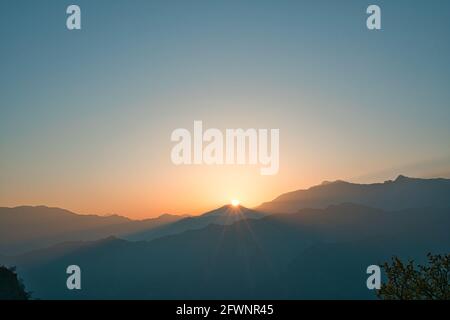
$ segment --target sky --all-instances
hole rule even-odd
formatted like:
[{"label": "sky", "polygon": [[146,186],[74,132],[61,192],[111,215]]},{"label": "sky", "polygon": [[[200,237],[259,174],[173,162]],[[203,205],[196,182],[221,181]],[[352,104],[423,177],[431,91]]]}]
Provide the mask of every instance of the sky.
[{"label": "sky", "polygon": [[[43,205],[62,207],[79,213],[120,214],[135,218],[153,217],[164,213],[197,214],[237,199],[248,208],[270,200],[282,193],[337,179],[366,183],[393,179],[399,174],[421,177],[450,177],[450,62],[450,2],[445,0],[347,1],[230,0],[150,1],[101,0],[47,1],[3,0],[0,6],[0,206]],[[202,120],[205,128],[276,128],[280,130],[280,170],[275,176],[262,176],[255,165],[175,166],[170,159],[172,131],[177,128],[193,129],[193,120]],[[369,31],[366,26],[366,8],[371,4],[379,4],[382,14],[382,30]],[[82,30],[69,31],[66,27],[66,7],[71,4],[80,5]]]}]

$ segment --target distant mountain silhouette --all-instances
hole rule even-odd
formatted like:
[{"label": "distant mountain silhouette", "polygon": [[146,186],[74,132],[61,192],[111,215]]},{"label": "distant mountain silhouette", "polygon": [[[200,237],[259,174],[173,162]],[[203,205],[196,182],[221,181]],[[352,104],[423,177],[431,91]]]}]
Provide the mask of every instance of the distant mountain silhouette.
[{"label": "distant mountain silhouette", "polygon": [[404,177],[400,175],[395,181],[387,181],[383,183],[367,184],[355,184],[342,181],[329,182],[304,190],[300,190],[284,194],[271,201],[263,204],[254,210],[240,206],[238,211],[228,205],[195,217],[164,215],[157,218],[138,221],[115,215],[106,217],[91,215],[79,215],[63,209],[41,206],[35,207],[25,206],[13,208],[0,208],[0,254],[14,254],[44,247],[66,241],[86,240],[94,240],[114,235],[129,240],[151,240],[160,237],[179,233],[188,230],[200,229],[212,223],[226,225],[242,219],[257,219],[269,213],[294,213],[303,208],[325,208],[330,205],[348,202],[388,210],[397,210],[409,208],[438,208],[450,206],[450,179],[421,179]]},{"label": "distant mountain silhouette", "polygon": [[19,252],[43,247],[59,243],[64,241],[79,240],[95,240],[113,235],[122,236],[144,230],[149,230],[178,220],[185,217],[166,214],[154,219],[138,220],[133,220],[120,216],[114,215],[105,217],[94,215],[81,215],[62,209],[43,206],[21,206],[12,208],[0,207],[0,253],[5,254],[11,254]]},{"label": "distant mountain silhouette", "polygon": [[124,238],[130,240],[152,240],[163,236],[175,234],[190,230],[200,229],[210,224],[227,225],[243,219],[257,219],[265,216],[267,214],[241,206],[225,205],[214,210],[210,211],[198,216],[187,217],[170,224],[163,225],[159,227],[125,236]]},{"label": "distant mountain silhouette", "polygon": [[[450,209],[407,209],[391,212],[348,203],[329,207],[325,209],[303,209],[293,214],[271,215],[257,219],[242,219],[228,225],[211,224],[201,229],[191,230],[149,241],[130,242],[113,237],[93,242],[72,242],[10,258],[6,262],[16,265],[27,286],[38,298],[89,299],[93,298],[180,299],[207,298],[211,299],[304,298],[374,298],[374,294],[365,287],[367,265],[381,263],[393,255],[408,258],[424,257],[427,252],[447,252],[450,247]],[[83,269],[83,291],[70,291],[65,288],[65,268],[70,264],[77,264]]]},{"label": "distant mountain silhouette", "polygon": [[304,190],[299,190],[283,194],[272,201],[264,203],[255,210],[272,213],[291,213],[303,208],[325,208],[330,205],[343,203],[346,202],[365,205],[386,210],[397,210],[410,208],[441,207],[448,207],[450,196],[450,180],[441,178],[433,179],[427,179],[411,178],[400,175],[393,181],[390,180],[383,183],[365,184],[356,184],[338,180],[334,182],[325,182],[320,185]]},{"label": "distant mountain silhouette", "polygon": [[[33,297],[45,299],[245,299],[336,299],[340,298],[371,299],[376,295],[366,287],[367,265],[383,263],[392,256],[419,261],[429,252],[448,253],[450,242],[450,179],[417,179],[400,176],[394,181],[366,185],[337,181],[285,194],[255,210],[242,207],[224,206],[196,217],[186,217],[165,215],[155,219],[135,221],[118,216],[105,217],[77,215],[63,209],[39,207],[0,208],[0,264],[16,266],[28,290],[34,292]],[[78,264],[82,270],[82,291],[69,291],[66,287],[66,266]],[[34,249],[26,253],[17,255],[18,250]]]}]

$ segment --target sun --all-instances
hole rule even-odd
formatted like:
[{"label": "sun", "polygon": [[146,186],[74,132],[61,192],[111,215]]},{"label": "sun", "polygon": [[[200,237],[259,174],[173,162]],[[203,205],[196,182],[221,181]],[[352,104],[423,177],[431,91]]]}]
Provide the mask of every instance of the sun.
[{"label": "sun", "polygon": [[240,205],[240,201],[236,199],[232,199],[234,200],[231,200],[231,205],[234,207],[238,207]]}]

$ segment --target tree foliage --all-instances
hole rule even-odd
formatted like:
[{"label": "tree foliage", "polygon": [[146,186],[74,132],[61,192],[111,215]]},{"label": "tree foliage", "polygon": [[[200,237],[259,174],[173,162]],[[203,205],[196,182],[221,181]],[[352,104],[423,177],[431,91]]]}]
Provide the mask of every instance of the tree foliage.
[{"label": "tree foliage", "polygon": [[18,277],[16,271],[15,267],[8,268],[4,266],[0,266],[0,300],[27,300],[31,297],[30,293],[26,292],[25,287],[22,282]]},{"label": "tree foliage", "polygon": [[377,293],[379,298],[389,300],[450,300],[450,254],[444,255],[435,255],[428,253],[428,265],[415,265],[414,261],[410,259],[407,263],[403,263],[398,257],[393,257],[391,263],[384,263],[383,268],[387,277],[387,282],[382,284],[380,289]]}]

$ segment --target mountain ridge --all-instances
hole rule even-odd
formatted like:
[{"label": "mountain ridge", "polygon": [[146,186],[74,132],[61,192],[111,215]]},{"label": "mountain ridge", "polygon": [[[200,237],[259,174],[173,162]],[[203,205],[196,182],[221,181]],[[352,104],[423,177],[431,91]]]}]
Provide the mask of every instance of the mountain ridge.
[{"label": "mountain ridge", "polygon": [[[450,209],[427,211],[420,209],[408,209],[392,212],[349,203],[331,206],[326,209],[303,209],[294,214],[283,214],[269,215],[259,219],[239,220],[229,225],[210,224],[201,229],[190,230],[148,241],[133,242],[111,237],[96,241],[67,244],[11,258],[9,262],[15,264],[30,289],[40,298],[87,299],[105,298],[120,299],[136,298],[143,299],[189,299],[216,298],[220,299],[261,298],[330,298],[340,296],[357,299],[374,297],[365,286],[366,275],[365,269],[368,265],[385,261],[393,254],[403,257],[414,258],[424,257],[428,251],[443,252],[450,244],[448,229],[450,222]],[[85,288],[90,289],[75,293],[67,290],[64,286],[66,275],[61,270],[73,263],[79,264],[85,272],[83,278]],[[112,282],[116,283],[113,287],[99,285]]]},{"label": "mountain ridge", "polygon": [[263,203],[254,209],[261,211],[271,213],[282,213],[280,212],[292,213],[302,208],[324,208],[329,205],[345,202],[356,203],[388,210],[396,210],[421,206],[449,206],[447,199],[450,198],[450,179],[438,178],[427,179],[407,177],[403,175],[399,175],[395,180],[390,180],[380,183],[362,184],[347,182],[342,180],[338,180],[331,182],[327,182],[305,189],[300,189],[282,194],[271,201]]},{"label": "mountain ridge", "polygon": [[253,209],[242,206],[234,207],[230,205],[225,205],[196,216],[162,214],[157,218],[134,220],[116,215],[109,216],[87,215],[80,215],[65,209],[43,206],[0,207],[0,253],[8,255],[45,247],[65,241],[88,240],[95,240],[111,236],[116,236],[130,241],[150,240],[188,230],[200,229],[210,224],[227,225],[243,219],[260,219],[270,214],[297,213],[303,209],[324,209],[334,205],[349,203],[390,211],[412,208],[437,208],[450,206],[450,180],[442,178],[426,179],[408,177],[400,175],[394,180],[389,180],[382,183],[359,184],[338,180],[282,194],[273,200]]},{"label": "mountain ridge", "polygon": [[184,218],[186,216],[180,216],[164,214],[156,218],[140,220],[132,220],[128,218],[116,215],[110,216],[89,215],[77,214],[68,210],[54,207],[40,206],[18,206],[13,208],[5,207],[0,207],[0,253],[7,254],[22,252],[44,247],[61,242],[81,239],[88,240],[94,240],[113,235],[121,236],[138,232],[142,230],[149,230]]}]

